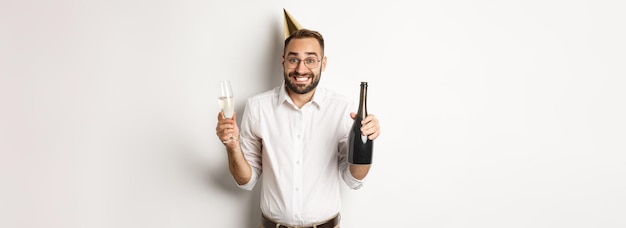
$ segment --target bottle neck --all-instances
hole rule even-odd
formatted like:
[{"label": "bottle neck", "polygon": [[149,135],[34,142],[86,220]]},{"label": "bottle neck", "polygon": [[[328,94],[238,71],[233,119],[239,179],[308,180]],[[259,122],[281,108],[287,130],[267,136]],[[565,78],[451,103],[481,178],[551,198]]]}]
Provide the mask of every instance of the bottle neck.
[{"label": "bottle neck", "polygon": [[367,83],[361,83],[360,95],[359,108],[358,106],[357,116],[358,118],[365,119],[365,118],[368,114],[367,113]]}]

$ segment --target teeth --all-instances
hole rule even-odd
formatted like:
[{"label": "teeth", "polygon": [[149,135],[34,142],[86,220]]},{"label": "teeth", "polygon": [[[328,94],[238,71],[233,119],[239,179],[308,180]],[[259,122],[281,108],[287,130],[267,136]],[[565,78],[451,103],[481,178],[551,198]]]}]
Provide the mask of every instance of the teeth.
[{"label": "teeth", "polygon": [[296,77],[296,80],[299,81],[304,81],[308,80],[308,77]]}]

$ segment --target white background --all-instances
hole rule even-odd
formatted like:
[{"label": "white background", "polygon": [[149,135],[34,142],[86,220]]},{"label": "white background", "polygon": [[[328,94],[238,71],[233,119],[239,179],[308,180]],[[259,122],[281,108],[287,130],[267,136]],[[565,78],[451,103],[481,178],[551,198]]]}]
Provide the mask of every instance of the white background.
[{"label": "white background", "polygon": [[215,135],[218,80],[232,79],[237,101],[237,112],[242,113],[245,98],[280,85],[284,7],[305,27],[321,31],[327,40],[328,65],[320,84],[358,100],[359,81],[369,81],[368,111],[380,119],[383,133],[375,143],[375,160],[366,186],[358,191],[344,189],[343,227],[626,227],[626,101],[626,15],[623,1],[460,1],[257,1],[133,0],[93,1],[0,1],[0,227],[257,227],[259,222],[259,185],[251,192],[237,189],[227,169],[225,151]]}]

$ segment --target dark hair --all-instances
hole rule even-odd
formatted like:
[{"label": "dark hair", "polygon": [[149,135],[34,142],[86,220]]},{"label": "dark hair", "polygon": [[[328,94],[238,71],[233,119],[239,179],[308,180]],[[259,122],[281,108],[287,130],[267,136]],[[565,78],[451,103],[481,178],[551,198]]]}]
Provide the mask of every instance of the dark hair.
[{"label": "dark hair", "polygon": [[322,36],[319,32],[307,29],[300,29],[295,32],[292,33],[284,42],[284,49],[286,48],[292,39],[309,38],[313,38],[317,39],[323,53],[324,49],[324,40]]}]

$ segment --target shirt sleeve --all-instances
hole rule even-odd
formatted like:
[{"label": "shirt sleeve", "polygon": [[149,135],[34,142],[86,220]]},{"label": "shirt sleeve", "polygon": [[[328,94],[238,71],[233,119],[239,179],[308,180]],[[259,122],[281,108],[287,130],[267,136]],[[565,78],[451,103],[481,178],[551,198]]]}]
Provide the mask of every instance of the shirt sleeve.
[{"label": "shirt sleeve", "polygon": [[342,178],[349,188],[356,190],[361,188],[366,180],[367,176],[361,180],[357,179],[358,178],[353,177],[349,169],[348,154],[348,139],[347,137],[341,140],[339,144],[339,166]]},{"label": "shirt sleeve", "polygon": [[259,117],[255,111],[259,109],[257,109],[254,103],[253,103],[248,100],[242,119],[240,130],[240,146],[246,160],[250,165],[252,169],[252,173],[250,181],[248,183],[241,185],[237,186],[241,188],[247,190],[252,190],[261,174],[262,170],[262,159],[261,155],[262,147],[261,139],[254,133],[255,125],[259,122],[254,119]]},{"label": "shirt sleeve", "polygon": [[[339,140],[338,147],[338,152],[339,160],[338,158],[340,174],[342,178],[349,188],[356,190],[361,188],[366,180],[367,176],[361,180],[357,179],[358,178],[353,177],[349,169],[348,154],[348,146],[349,142],[348,141],[349,133],[353,123],[353,121],[351,118],[347,117],[342,126],[344,130],[343,137]],[[354,105],[348,107],[345,111],[346,115],[350,114],[350,110],[354,110]]]}]

